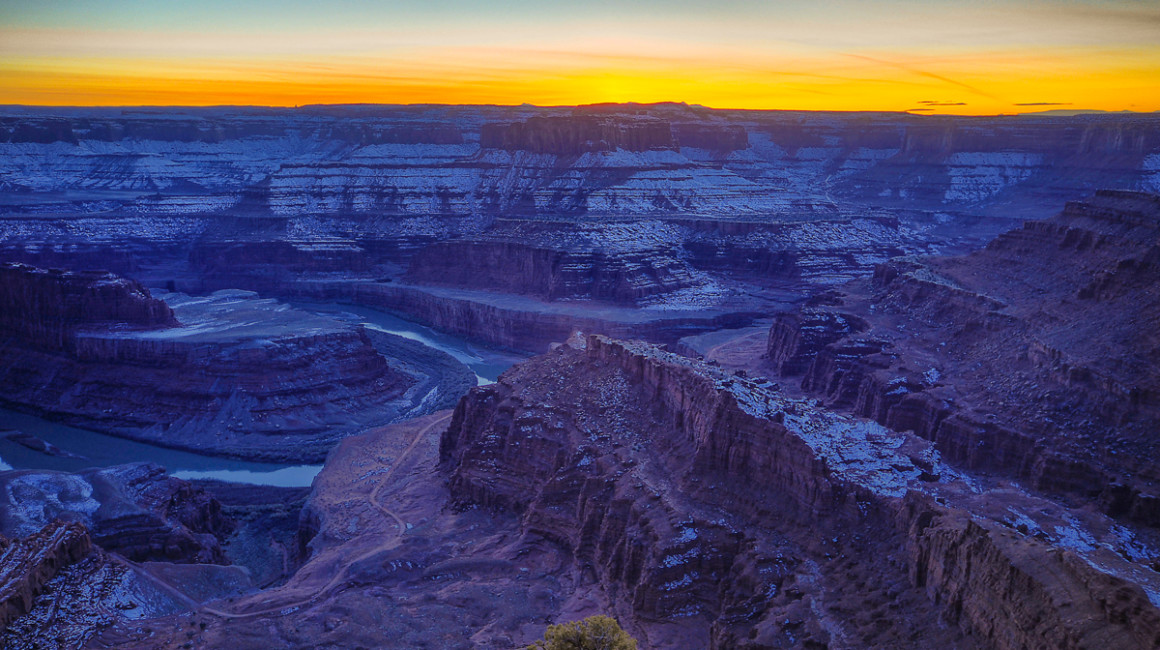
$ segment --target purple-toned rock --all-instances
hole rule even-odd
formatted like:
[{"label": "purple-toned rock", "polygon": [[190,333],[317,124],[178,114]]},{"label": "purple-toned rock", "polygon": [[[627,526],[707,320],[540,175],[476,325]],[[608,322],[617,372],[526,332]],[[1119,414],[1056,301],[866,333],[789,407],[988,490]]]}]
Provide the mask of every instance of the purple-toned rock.
[{"label": "purple-toned rock", "polygon": [[1157,525],[1158,440],[1155,433],[1160,417],[1160,339],[1151,324],[1160,321],[1160,196],[1142,193],[1103,190],[1087,201],[1070,203],[1055,218],[1030,222],[993,240],[984,250],[961,257],[899,258],[878,266],[873,278],[843,286],[840,306],[816,306],[778,317],[770,331],[768,356],[783,376],[802,376],[802,388],[829,404],[935,441],[946,456],[970,467],[987,468],[1025,479],[1038,489],[1096,500],[1109,512]]},{"label": "purple-toned rock", "polygon": [[0,264],[0,332],[18,336],[27,344],[54,350],[69,350],[77,332],[87,330],[149,330],[177,325],[172,309],[162,301],[154,298],[140,283],[105,272],[70,272],[52,269],[47,270],[16,263]]},{"label": "purple-toned rock", "polygon": [[[39,345],[24,333],[0,339],[0,401],[81,426],[175,447],[245,457],[320,460],[334,441],[373,422],[390,421],[411,405],[398,400],[416,380],[390,367],[360,327],[299,311],[248,292],[223,291],[202,298],[168,293],[165,301],[152,298],[140,285],[101,274],[99,287],[110,287],[107,292],[92,290],[89,276],[74,274],[43,274],[21,267],[6,286],[12,307],[36,326],[29,332],[50,332],[60,337],[50,346]],[[89,296],[75,310],[90,308],[99,317],[80,322],[54,302],[61,294]],[[108,320],[123,315],[130,320]]]},{"label": "purple-toned rock", "polygon": [[221,563],[224,559],[220,543],[230,531],[232,524],[222,515],[220,504],[202,490],[185,481],[167,476],[164,469],[155,465],[141,463],[81,471],[75,474],[37,470],[13,470],[0,473],[0,533],[10,537],[26,537],[57,520],[84,525],[93,542],[104,549],[136,561],[151,561]]}]

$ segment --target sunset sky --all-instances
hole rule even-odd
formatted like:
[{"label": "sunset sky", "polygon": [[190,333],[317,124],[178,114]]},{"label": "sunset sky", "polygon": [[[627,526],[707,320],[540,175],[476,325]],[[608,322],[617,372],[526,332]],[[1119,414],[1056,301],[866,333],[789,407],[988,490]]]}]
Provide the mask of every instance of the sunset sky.
[{"label": "sunset sky", "polygon": [[861,110],[912,110],[929,113],[989,114],[1061,109],[1160,111],[1160,2],[1153,0],[1015,2],[1006,0],[853,2],[721,0],[623,0],[470,2],[465,0],[374,2],[370,0],[202,0],[198,2],[127,0],[0,0],[0,103],[64,105],[164,105],[357,103],[477,103],[558,105],[618,101],[682,101],[723,108]]}]

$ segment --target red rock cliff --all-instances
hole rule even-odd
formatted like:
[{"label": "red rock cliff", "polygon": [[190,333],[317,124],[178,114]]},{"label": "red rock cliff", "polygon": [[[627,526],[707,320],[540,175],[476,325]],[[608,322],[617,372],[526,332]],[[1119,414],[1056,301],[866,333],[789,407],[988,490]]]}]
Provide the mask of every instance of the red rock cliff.
[{"label": "red rock cliff", "polygon": [[[523,529],[570,550],[579,572],[595,575],[621,617],[646,630],[652,622],[699,616],[709,630],[699,644],[715,647],[776,647],[792,641],[843,646],[957,644],[964,633],[1000,648],[1020,648],[1045,634],[1065,646],[1100,639],[1128,645],[1160,640],[1160,616],[1143,589],[1118,573],[1104,573],[1081,560],[1058,562],[1051,543],[1005,530],[1006,523],[972,524],[972,515],[990,516],[960,489],[959,478],[920,440],[786,398],[764,385],[644,345],[591,336],[514,368],[492,386],[476,389],[462,400],[440,445],[452,493],[460,502],[520,513]],[[906,602],[906,630],[876,624],[875,608]],[[1050,594],[1077,591],[1080,612]],[[938,627],[939,617],[958,622],[960,629]]]},{"label": "red rock cliff", "polygon": [[71,272],[41,269],[17,263],[0,265],[0,331],[18,335],[29,344],[50,349],[65,349],[71,345],[73,335],[79,330],[90,328],[154,329],[175,325],[176,320],[171,309],[162,301],[153,298],[140,283],[105,272]]}]

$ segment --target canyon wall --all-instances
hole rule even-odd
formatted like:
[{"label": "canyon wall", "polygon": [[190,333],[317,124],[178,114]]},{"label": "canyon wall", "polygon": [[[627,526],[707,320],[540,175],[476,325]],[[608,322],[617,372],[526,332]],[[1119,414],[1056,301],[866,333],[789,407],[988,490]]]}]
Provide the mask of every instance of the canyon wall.
[{"label": "canyon wall", "polygon": [[638,343],[578,334],[561,347],[510,368],[495,384],[473,388],[455,409],[344,439],[315,480],[301,520],[302,568],[283,585],[247,595],[192,616],[167,618],[146,627],[122,620],[99,639],[106,644],[264,648],[272,644],[501,648],[521,647],[543,636],[545,625],[599,613],[614,616],[640,641],[640,648],[953,647],[1016,649],[1030,647],[1152,647],[1160,641],[1160,538],[1146,529],[947,464],[931,442],[785,394],[777,385]]},{"label": "canyon wall", "polygon": [[87,328],[155,329],[176,325],[176,320],[168,305],[156,299],[139,283],[105,272],[76,273],[35,268],[26,265],[9,263],[0,266],[0,331],[18,336],[27,344],[52,350],[70,350],[76,333]]},{"label": "canyon wall", "polygon": [[1020,477],[1042,491],[1074,494],[1101,504],[1109,512],[1160,525],[1155,481],[1160,479],[1155,464],[1154,425],[1158,417],[1155,331],[1142,325],[1160,319],[1160,296],[1156,296],[1160,214],[1160,198],[1147,194],[1102,191],[1087,202],[1070,203],[1055,219],[1031,222],[994,240],[985,250],[963,257],[894,260],[878,267],[873,278],[841,287],[828,302],[777,317],[770,331],[768,353],[772,365],[784,376],[802,376],[801,387],[833,406],[872,418],[896,430],[909,430],[937,443],[943,454],[967,466]]},{"label": "canyon wall", "polygon": [[438,242],[419,251],[409,263],[406,279],[411,282],[534,296],[546,300],[587,299],[634,305],[649,297],[695,286],[704,282],[678,255],[682,234],[678,229],[655,222],[607,223],[581,225],[505,220],[497,223],[482,236]]},{"label": "canyon wall", "polygon": [[1102,186],[1157,190],[1160,179],[1160,138],[1152,115],[1021,116],[988,118],[870,113],[810,113],[787,111],[723,111],[673,104],[557,108],[476,106],[127,109],[6,109],[0,120],[0,204],[5,212],[28,214],[118,212],[149,215],[253,213],[288,215],[463,215],[702,214],[725,218],[793,218],[854,214],[873,206],[918,212],[927,225],[942,218],[959,223],[965,213],[1001,217],[1048,217],[1050,203],[1077,198]]},{"label": "canyon wall", "polygon": [[[766,386],[650,347],[591,336],[512,369],[495,385],[473,390],[460,404],[440,446],[451,476],[450,491],[459,502],[520,514],[522,528],[567,548],[582,572],[594,571],[618,615],[647,631],[652,623],[691,615],[711,623],[707,644],[716,647],[776,647],[778,638],[838,645],[908,644],[944,643],[955,636],[932,622],[941,617],[957,622],[964,633],[996,648],[1019,648],[1047,633],[1062,645],[1084,646],[1096,639],[1127,647],[1160,639],[1160,616],[1143,589],[1130,583],[1131,568],[1105,573],[1082,560],[1063,558],[1062,570],[1050,568],[1058,551],[1043,541],[1009,532],[999,523],[974,524],[961,503],[962,477],[939,461],[927,443],[788,399]],[[875,629],[868,611],[880,606],[878,597],[904,601],[909,589],[926,593],[937,606],[907,603],[919,630]],[[1042,594],[1074,591],[1091,595],[1068,603]],[[910,584],[898,583],[894,562],[909,567]],[[865,600],[855,604],[842,595],[853,588]],[[822,589],[806,587],[811,571]],[[814,613],[802,617],[801,599]],[[965,575],[958,566],[976,567]]]},{"label": "canyon wall", "polygon": [[644,338],[662,343],[673,343],[690,334],[730,327],[743,327],[762,315],[760,311],[712,309],[700,312],[694,309],[683,309],[648,311],[590,303],[549,303],[521,296],[394,283],[351,282],[304,281],[290,288],[293,294],[306,299],[348,302],[396,313],[442,331],[501,347],[536,353],[548,350],[551,345],[567,339],[574,330],[603,333],[613,336]]}]

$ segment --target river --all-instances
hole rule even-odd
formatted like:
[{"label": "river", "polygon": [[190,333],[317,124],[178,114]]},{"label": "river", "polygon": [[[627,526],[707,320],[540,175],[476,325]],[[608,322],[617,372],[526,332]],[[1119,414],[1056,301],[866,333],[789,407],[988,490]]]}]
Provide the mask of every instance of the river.
[{"label": "river", "polygon": [[[161,447],[65,425],[31,415],[0,408],[0,469],[46,469],[72,472],[87,468],[146,461],[162,465],[175,477],[186,479],[214,479],[232,482],[285,487],[309,486],[322,465],[296,465],[252,462],[204,455]],[[501,373],[525,356],[483,346],[377,310],[357,306],[310,303],[295,303],[294,307],[351,322],[360,323],[371,329],[406,337],[449,354],[470,368],[481,385],[494,382]],[[66,455],[52,455],[30,449],[3,436],[3,430],[17,430],[37,437],[59,448]]]}]

